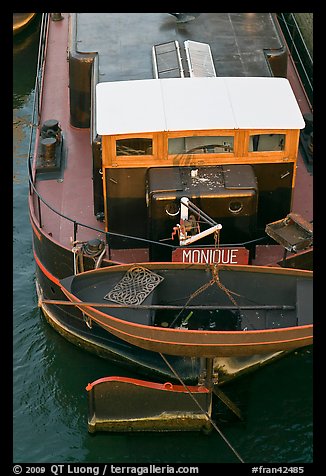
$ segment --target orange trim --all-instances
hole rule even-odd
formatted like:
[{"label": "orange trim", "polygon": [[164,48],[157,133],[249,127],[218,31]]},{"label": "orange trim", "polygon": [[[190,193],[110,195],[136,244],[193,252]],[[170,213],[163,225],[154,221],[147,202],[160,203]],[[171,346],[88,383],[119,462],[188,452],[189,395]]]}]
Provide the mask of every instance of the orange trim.
[{"label": "orange trim", "polygon": [[41,239],[41,235],[40,231],[36,228],[36,225],[35,225],[31,216],[30,214],[30,219],[31,225],[35,234],[40,241]]},{"label": "orange trim", "polygon": [[[179,385],[175,385],[169,382],[162,384],[125,377],[115,376],[109,376],[111,377],[106,377],[98,379],[95,381],[87,385],[86,390],[88,391],[92,390],[93,387],[98,384],[112,381],[116,381],[120,382],[129,383],[140,386],[159,390],[163,390],[179,392],[186,392],[183,386]],[[200,386],[187,386],[187,389],[194,393],[194,392],[199,393],[209,393],[209,391],[206,387]]]},{"label": "orange trim", "polygon": [[[276,266],[240,264],[219,264],[218,266],[219,270],[227,270],[246,271],[262,273],[261,272],[272,274],[280,274],[300,276],[313,276],[313,271],[300,269],[284,268]],[[150,269],[156,269],[158,270],[167,268],[172,269],[178,268],[185,269],[189,268],[200,269],[208,265],[201,263],[193,263],[156,261],[157,262],[144,262],[122,263],[114,267],[114,272],[122,270],[128,270],[131,265],[135,265],[144,266]],[[95,270],[93,269],[83,272],[83,274],[90,274],[95,272],[99,274],[109,272],[108,268],[99,268]]]},{"label": "orange trim", "polygon": [[[185,343],[163,340],[151,339],[153,338],[131,334],[118,328],[118,329],[97,319],[93,316],[89,316],[93,320],[103,327],[103,326],[114,331],[132,338],[133,340],[137,339],[143,341],[167,345],[191,347],[195,345],[198,347],[213,347],[233,346],[231,347],[245,346],[274,345],[277,343],[282,343],[302,341],[312,338],[312,336],[305,336],[297,338],[273,341],[251,342],[234,343],[230,342],[226,343],[209,343],[205,344],[199,343],[194,344],[193,342]],[[246,331],[246,335],[254,334],[258,333],[263,334],[288,331],[286,330],[298,329],[298,327],[287,327],[289,328]],[[234,334],[243,334],[243,331],[210,331],[210,334],[216,333],[221,334],[229,334],[230,336]],[[89,308],[91,309],[107,318],[113,319],[115,321],[121,322],[121,320],[119,319],[96,310],[93,308]],[[148,329],[152,326],[146,326],[146,325],[131,323],[127,323],[131,327],[139,327]],[[171,332],[183,332],[182,330],[176,329],[164,329],[164,331]],[[313,325],[300,326],[300,329],[312,329]],[[193,330],[192,333],[207,333],[207,331],[201,331]],[[69,299],[70,299],[68,295],[75,297],[65,289],[63,289]],[[75,301],[78,308],[78,301]],[[83,310],[85,313],[85,308]]]},{"label": "orange trim", "polygon": [[[154,343],[172,346],[197,347],[230,347],[253,346],[255,347],[263,345],[274,345],[280,343],[284,343],[300,341],[306,340],[312,338],[312,336],[307,336],[291,339],[280,340],[274,341],[250,342],[234,343],[230,342],[226,343],[210,343],[206,344],[189,342],[190,343],[184,343],[172,341],[160,340],[154,339],[149,337],[145,337],[127,333],[127,332],[108,325],[100,321],[93,317],[90,317],[100,325],[108,328],[113,330],[118,333],[129,336],[134,340],[149,341]],[[217,333],[224,333],[228,331],[210,331],[210,333],[216,332]],[[243,333],[243,331],[234,331],[231,333]],[[302,326],[302,328],[308,328],[313,326],[309,325],[307,326]],[[172,331],[178,331],[180,330],[174,329],[166,329]],[[257,331],[246,331],[246,335],[249,332],[259,332]],[[271,329],[272,330],[266,330],[261,332],[275,331]],[[296,328],[284,328],[287,329],[298,329]],[[204,331],[192,331],[195,332],[206,332]],[[280,329],[274,329],[277,330],[282,330]]]},{"label": "orange trim", "polygon": [[34,258],[38,266],[45,276],[56,285],[60,286],[60,282],[58,278],[57,278],[48,271],[41,262],[34,251]]}]

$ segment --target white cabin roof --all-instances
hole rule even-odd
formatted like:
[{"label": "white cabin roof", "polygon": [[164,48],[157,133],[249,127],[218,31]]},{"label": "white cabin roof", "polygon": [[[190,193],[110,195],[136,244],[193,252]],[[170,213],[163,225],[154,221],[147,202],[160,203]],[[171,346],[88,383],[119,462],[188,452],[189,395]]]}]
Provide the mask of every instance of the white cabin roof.
[{"label": "white cabin roof", "polygon": [[96,85],[96,127],[98,135],[108,135],[151,132],[214,129],[303,129],[305,123],[290,84],[286,78],[264,77],[198,77],[188,78],[149,79],[127,81],[101,82]]}]

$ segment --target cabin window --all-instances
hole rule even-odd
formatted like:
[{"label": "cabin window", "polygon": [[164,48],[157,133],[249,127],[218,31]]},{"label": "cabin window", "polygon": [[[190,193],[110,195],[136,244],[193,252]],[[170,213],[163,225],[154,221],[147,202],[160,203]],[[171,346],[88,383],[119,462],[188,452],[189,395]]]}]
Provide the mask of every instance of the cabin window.
[{"label": "cabin window", "polygon": [[275,134],[262,134],[250,135],[249,142],[249,152],[264,151],[280,151],[284,150],[285,144],[285,134]]},{"label": "cabin window", "polygon": [[151,138],[130,138],[124,139],[116,140],[116,156],[132,156],[153,155],[153,146]]},{"label": "cabin window", "polygon": [[200,154],[207,153],[211,154],[222,153],[232,153],[234,145],[234,136],[190,136],[186,137],[168,138],[168,154]]}]

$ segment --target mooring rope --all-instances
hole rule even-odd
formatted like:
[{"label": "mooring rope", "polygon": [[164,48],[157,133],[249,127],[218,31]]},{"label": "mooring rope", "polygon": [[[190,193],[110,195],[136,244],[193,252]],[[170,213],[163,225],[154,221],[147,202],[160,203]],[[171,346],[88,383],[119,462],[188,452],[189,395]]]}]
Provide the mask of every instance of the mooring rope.
[{"label": "mooring rope", "polygon": [[[241,310],[235,299],[233,298],[232,294],[239,296],[239,294],[231,291],[220,281],[219,274],[219,267],[218,263],[212,263],[210,267],[212,274],[212,279],[208,282],[203,285],[194,292],[192,293],[183,307],[168,327],[172,328],[179,318],[182,313],[193,299],[215,283],[220,287],[220,289],[226,293],[228,297],[237,309],[241,312]],[[214,233],[214,247],[219,250],[220,244],[220,230],[216,230]]]},{"label": "mooring rope", "polygon": [[166,358],[162,353],[159,353],[162,358],[166,364],[170,369],[177,379],[178,379],[189,395],[193,400],[198,407],[208,419],[213,427],[219,434],[232,451],[234,453],[241,463],[244,463],[244,461],[239,454],[221,431],[208,413],[200,404],[186,385],[178,374],[177,372],[171,365]]},{"label": "mooring rope", "polygon": [[74,257],[74,275],[84,272],[84,266],[83,259],[82,246],[80,242],[75,242],[73,247],[72,250]]},{"label": "mooring rope", "polygon": [[[211,268],[212,270],[213,279],[211,280],[214,282],[226,293],[228,297],[234,305],[236,307],[240,310],[239,306],[234,298],[233,299],[232,293],[220,280],[219,275],[219,271],[218,264],[213,264]],[[235,295],[239,296],[239,295],[233,292]]]},{"label": "mooring rope", "polygon": [[239,295],[235,293],[230,291],[220,280],[218,273],[219,269],[217,263],[210,265],[212,273],[212,279],[208,282],[203,285],[191,294],[187,301],[174,319],[168,327],[172,328],[182,313],[188,306],[191,301],[200,294],[208,288],[215,283],[226,293],[228,297],[237,309],[241,312],[241,309],[231,294]]}]

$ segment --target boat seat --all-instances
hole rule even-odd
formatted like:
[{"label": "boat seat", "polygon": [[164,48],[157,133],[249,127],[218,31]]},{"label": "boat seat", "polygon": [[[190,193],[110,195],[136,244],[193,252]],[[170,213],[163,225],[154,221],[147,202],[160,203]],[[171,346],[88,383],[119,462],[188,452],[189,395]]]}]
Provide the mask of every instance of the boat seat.
[{"label": "boat seat", "polygon": [[283,311],[281,320],[279,320],[279,310],[262,310],[258,312],[254,310],[247,310],[242,312],[241,327],[242,330],[247,330],[249,331],[263,329],[274,329],[279,327],[277,323],[281,323],[281,327],[291,327],[296,325],[296,315],[294,310]]},{"label": "boat seat", "polygon": [[[114,315],[120,319],[122,319],[134,323],[146,325],[152,325],[154,321],[155,310],[151,309],[135,309],[133,308],[127,309],[124,308],[120,310],[115,310]],[[157,294],[155,288],[146,298],[141,305],[148,305],[157,304]]]},{"label": "boat seat", "polygon": [[257,324],[257,315],[255,310],[247,310],[243,312],[241,312],[241,329],[239,330],[243,330],[243,331],[256,329],[258,326],[259,320]]},{"label": "boat seat", "polygon": [[313,288],[310,283],[309,279],[298,279],[297,284],[297,294],[296,298],[297,316],[297,323],[299,326],[312,324],[312,313],[311,304],[313,300],[312,292],[313,294]]}]

